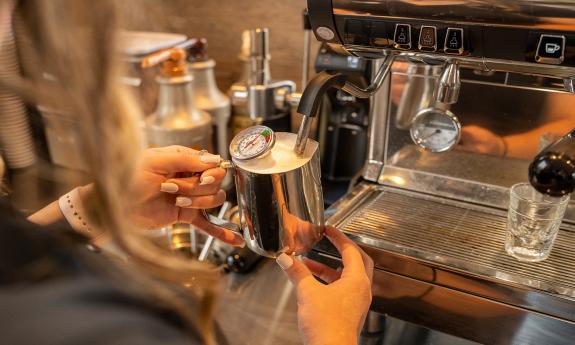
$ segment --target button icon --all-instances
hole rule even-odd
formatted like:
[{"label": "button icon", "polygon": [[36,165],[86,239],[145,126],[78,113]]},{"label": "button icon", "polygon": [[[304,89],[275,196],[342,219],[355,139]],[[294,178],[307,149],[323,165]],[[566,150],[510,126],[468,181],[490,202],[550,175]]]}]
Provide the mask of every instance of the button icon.
[{"label": "button icon", "polygon": [[537,50],[535,60],[539,63],[556,64],[560,64],[564,61],[565,36],[553,35],[541,35]]},{"label": "button icon", "polygon": [[464,30],[460,28],[448,28],[445,40],[444,48],[445,54],[454,54],[459,55],[463,54],[464,50]]},{"label": "button icon", "polygon": [[555,53],[561,49],[561,46],[555,43],[547,43],[545,46],[546,53],[550,54],[554,54]]},{"label": "button icon", "polygon": [[420,31],[419,44],[419,50],[428,51],[437,51],[437,32],[436,27],[430,26],[422,26]]},{"label": "button icon", "polygon": [[394,40],[395,42],[394,47],[398,49],[407,49],[405,50],[411,49],[411,26],[407,24],[397,24],[395,29]]},{"label": "button icon", "polygon": [[459,42],[456,36],[452,36],[452,37],[449,44],[450,48],[457,48],[459,46]]}]

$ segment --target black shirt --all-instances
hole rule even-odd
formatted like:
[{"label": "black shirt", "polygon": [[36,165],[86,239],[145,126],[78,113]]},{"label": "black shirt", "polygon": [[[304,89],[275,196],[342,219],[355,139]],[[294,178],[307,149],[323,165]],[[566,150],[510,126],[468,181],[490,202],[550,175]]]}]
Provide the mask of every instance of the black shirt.
[{"label": "black shirt", "polygon": [[0,344],[28,344],[200,344],[195,332],[189,330],[178,316],[142,295],[136,296],[120,288],[110,277],[90,267],[103,265],[89,265],[90,261],[105,260],[104,265],[117,265],[112,260],[108,260],[104,255],[89,252],[82,243],[83,239],[65,227],[47,229],[28,222],[24,217],[11,209],[5,200],[0,200]]}]

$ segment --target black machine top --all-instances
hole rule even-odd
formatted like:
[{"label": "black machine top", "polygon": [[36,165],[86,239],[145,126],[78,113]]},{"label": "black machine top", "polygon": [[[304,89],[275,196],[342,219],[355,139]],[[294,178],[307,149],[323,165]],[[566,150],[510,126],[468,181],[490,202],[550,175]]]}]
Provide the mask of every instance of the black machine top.
[{"label": "black machine top", "polygon": [[552,66],[556,69],[571,70],[575,67],[575,3],[570,0],[360,0],[308,0],[308,9],[313,30],[318,40],[341,46],[358,55],[377,57],[390,52],[424,54],[445,58],[477,59]]}]

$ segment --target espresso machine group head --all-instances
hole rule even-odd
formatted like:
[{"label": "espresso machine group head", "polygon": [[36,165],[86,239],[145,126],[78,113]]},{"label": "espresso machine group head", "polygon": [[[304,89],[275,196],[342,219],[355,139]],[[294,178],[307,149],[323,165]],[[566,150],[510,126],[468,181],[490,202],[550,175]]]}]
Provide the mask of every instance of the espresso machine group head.
[{"label": "espresso machine group head", "polygon": [[[510,187],[516,183],[530,181],[540,192],[557,196],[571,193],[575,177],[575,2],[563,0],[308,0],[308,11],[313,34],[333,51],[372,60],[372,84],[363,89],[331,72],[318,75],[304,92],[299,111],[306,116],[313,116],[318,96],[325,86],[336,87],[357,97],[370,97],[368,147],[360,182],[326,211],[327,223],[338,227],[354,239],[374,259],[375,267],[372,310],[481,343],[498,344],[519,344],[530,343],[563,344],[575,339],[575,268],[572,249],[575,245],[575,203],[568,204],[552,254],[546,261],[536,264],[520,262],[506,254],[504,248]],[[311,254],[317,259],[328,263],[338,255],[326,242]],[[307,137],[308,121],[304,120],[299,132],[298,143]]]},{"label": "espresso machine group head", "polygon": [[[411,131],[412,139],[421,146],[434,152],[440,152],[452,149],[459,141],[461,128],[458,118],[450,109],[458,100],[461,85],[460,68],[472,69],[477,73],[493,73],[497,72],[522,74],[551,80],[551,88],[564,92],[574,93],[575,64],[575,6],[568,1],[547,0],[534,2],[526,0],[504,1],[431,1],[425,2],[397,0],[360,1],[338,0],[308,1],[310,21],[317,39],[340,51],[359,56],[373,59],[394,57],[400,60],[438,67],[442,70],[434,89],[434,101],[413,117]],[[418,122],[429,122],[439,118],[455,132],[443,145],[437,146],[427,143],[429,134],[419,133]],[[538,188],[543,192],[556,195],[561,192]]]}]

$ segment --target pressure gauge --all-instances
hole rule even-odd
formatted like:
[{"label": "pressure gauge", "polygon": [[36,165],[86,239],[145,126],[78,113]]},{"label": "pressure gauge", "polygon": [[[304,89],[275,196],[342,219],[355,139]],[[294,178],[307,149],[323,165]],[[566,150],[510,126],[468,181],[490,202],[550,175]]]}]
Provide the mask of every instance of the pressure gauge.
[{"label": "pressure gauge", "polygon": [[233,158],[240,160],[247,160],[262,156],[268,152],[272,148],[275,143],[275,134],[269,127],[257,125],[259,126],[253,126],[243,130],[234,137],[230,145],[230,152]]},{"label": "pressure gauge", "polygon": [[443,110],[434,108],[430,108],[421,111],[415,117],[411,126],[410,133],[413,141],[418,145],[427,150],[434,152],[442,152],[452,149],[458,142],[461,135],[461,124],[455,115],[448,110]]}]

